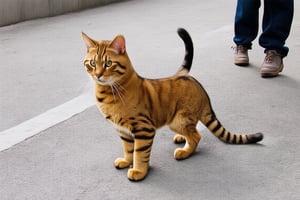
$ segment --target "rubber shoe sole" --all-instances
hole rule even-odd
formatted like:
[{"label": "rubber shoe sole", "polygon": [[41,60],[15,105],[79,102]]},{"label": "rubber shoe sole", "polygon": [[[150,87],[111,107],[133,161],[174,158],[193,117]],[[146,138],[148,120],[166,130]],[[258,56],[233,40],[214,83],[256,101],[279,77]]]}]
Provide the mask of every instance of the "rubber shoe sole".
[{"label": "rubber shoe sole", "polygon": [[234,61],[234,64],[238,66],[248,66],[249,64],[249,62],[245,61]]},{"label": "rubber shoe sole", "polygon": [[279,73],[283,71],[284,66],[282,62],[280,66],[276,71],[262,71],[261,73],[261,77],[266,78],[274,77],[278,76]]}]

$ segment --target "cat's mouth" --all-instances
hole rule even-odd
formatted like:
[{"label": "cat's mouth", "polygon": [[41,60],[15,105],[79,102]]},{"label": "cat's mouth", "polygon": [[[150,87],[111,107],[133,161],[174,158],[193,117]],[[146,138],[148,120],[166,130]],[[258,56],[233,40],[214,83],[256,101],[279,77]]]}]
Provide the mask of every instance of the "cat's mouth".
[{"label": "cat's mouth", "polygon": [[94,81],[99,84],[102,85],[110,85],[114,82],[112,80],[108,79],[107,80],[102,77],[97,78],[99,77],[93,77]]}]

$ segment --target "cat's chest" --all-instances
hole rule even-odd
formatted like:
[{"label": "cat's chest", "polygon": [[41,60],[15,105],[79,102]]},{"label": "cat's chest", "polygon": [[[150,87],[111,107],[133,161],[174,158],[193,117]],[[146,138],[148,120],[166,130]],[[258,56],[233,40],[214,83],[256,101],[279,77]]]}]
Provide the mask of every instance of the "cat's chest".
[{"label": "cat's chest", "polygon": [[132,131],[134,122],[133,121],[128,119],[128,116],[126,116],[118,114],[119,115],[104,115],[106,119],[110,122],[117,131],[120,132],[127,134],[131,136],[132,135]]},{"label": "cat's chest", "polygon": [[124,107],[123,109],[118,106],[109,105],[111,106],[103,105],[98,105],[98,107],[104,117],[112,124],[114,128],[120,131],[130,134],[130,130],[132,129],[132,124],[136,124],[134,122],[134,117],[129,117],[134,115],[135,114],[131,114],[125,111],[124,112]]},{"label": "cat's chest", "polygon": [[116,130],[119,132],[125,133],[131,136],[132,134],[132,133],[129,127],[123,126],[125,125],[122,126],[116,123],[112,122],[111,122],[113,126],[115,129]]}]

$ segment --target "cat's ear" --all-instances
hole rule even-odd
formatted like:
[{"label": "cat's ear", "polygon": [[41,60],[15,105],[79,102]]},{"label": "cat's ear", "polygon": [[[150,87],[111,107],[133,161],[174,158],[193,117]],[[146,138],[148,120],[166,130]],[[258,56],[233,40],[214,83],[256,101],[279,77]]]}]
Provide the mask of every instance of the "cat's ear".
[{"label": "cat's ear", "polygon": [[112,42],[111,41],[110,47],[114,49],[118,54],[124,54],[126,49],[125,46],[125,39],[123,35],[120,35],[116,36]]},{"label": "cat's ear", "polygon": [[82,36],[87,49],[87,51],[88,53],[91,48],[96,48],[97,46],[97,45],[96,41],[95,41],[89,37],[84,33],[82,31]]}]

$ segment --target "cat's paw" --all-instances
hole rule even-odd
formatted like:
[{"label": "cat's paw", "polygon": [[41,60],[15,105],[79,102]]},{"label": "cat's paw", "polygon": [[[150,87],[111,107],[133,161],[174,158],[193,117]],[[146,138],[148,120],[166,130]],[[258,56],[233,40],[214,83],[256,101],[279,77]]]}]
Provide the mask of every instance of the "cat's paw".
[{"label": "cat's paw", "polygon": [[128,174],[127,175],[129,180],[132,181],[139,181],[143,180],[146,176],[147,174],[147,170],[145,171],[143,171],[135,169],[131,168],[133,169],[129,169],[128,172]]},{"label": "cat's paw", "polygon": [[114,161],[114,165],[117,169],[121,169],[129,167],[132,163],[129,162],[123,158],[118,158]]},{"label": "cat's paw", "polygon": [[173,137],[173,141],[176,145],[177,144],[185,143],[185,137],[181,135],[177,134]]},{"label": "cat's paw", "polygon": [[182,148],[177,148],[174,152],[174,156],[176,160],[182,160],[188,158],[191,154],[191,152],[189,152]]}]

